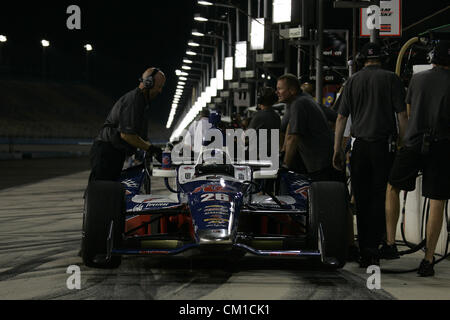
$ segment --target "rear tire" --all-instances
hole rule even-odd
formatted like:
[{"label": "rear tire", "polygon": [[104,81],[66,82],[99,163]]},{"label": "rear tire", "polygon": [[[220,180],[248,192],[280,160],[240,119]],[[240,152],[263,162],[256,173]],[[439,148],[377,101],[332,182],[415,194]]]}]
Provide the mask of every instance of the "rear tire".
[{"label": "rear tire", "polygon": [[94,181],[89,183],[85,195],[85,201],[83,217],[82,250],[82,258],[85,265],[89,267],[104,268],[117,268],[121,263],[121,256],[113,256],[108,260],[105,259],[107,255],[107,239],[109,234],[111,221],[113,222],[113,247],[116,248],[120,246],[121,239],[125,226],[125,218],[124,214],[125,208],[125,194],[123,186],[119,182],[103,181]]},{"label": "rear tire", "polygon": [[348,251],[348,195],[346,189],[345,184],[338,182],[313,182],[309,190],[309,217],[308,240],[308,246],[318,250],[319,237],[318,232],[319,225],[322,225],[323,234],[325,241],[324,245],[325,252],[327,257],[334,257],[338,263],[334,268],[341,268],[345,265]]}]

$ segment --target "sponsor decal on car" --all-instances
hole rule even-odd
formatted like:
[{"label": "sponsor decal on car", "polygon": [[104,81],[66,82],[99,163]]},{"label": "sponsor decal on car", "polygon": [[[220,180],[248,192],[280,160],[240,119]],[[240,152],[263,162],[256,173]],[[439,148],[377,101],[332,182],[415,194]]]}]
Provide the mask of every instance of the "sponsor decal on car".
[{"label": "sponsor decal on car", "polygon": [[296,194],[300,194],[304,197],[307,198],[309,186],[304,186],[296,190],[295,191]]},{"label": "sponsor decal on car", "polygon": [[218,223],[222,222],[222,223],[230,221],[228,220],[230,219],[225,219],[220,217],[218,218],[212,218],[204,219],[205,222],[214,222]]},{"label": "sponsor decal on car", "polygon": [[206,209],[212,208],[217,209],[229,209],[225,206],[221,205],[209,205],[204,208]]},{"label": "sponsor decal on car", "polygon": [[197,187],[192,193],[207,192],[211,193],[220,192],[232,192],[234,191],[220,185],[213,184],[211,185]]},{"label": "sponsor decal on car", "polygon": [[131,179],[128,179],[121,182],[121,183],[125,185],[128,188],[138,188],[139,184],[135,181]]},{"label": "sponsor decal on car", "polygon": [[155,202],[153,203],[147,203],[146,206],[147,208],[152,207],[165,207],[169,205],[169,203],[159,202]]},{"label": "sponsor decal on car", "polygon": [[204,214],[207,215],[227,215],[228,213],[228,211],[205,211]]}]

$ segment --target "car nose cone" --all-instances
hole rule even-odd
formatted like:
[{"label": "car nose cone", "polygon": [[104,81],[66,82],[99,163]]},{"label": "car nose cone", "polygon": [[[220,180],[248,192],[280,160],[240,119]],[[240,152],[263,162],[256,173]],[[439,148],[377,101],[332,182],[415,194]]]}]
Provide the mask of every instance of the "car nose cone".
[{"label": "car nose cone", "polygon": [[200,230],[198,231],[199,243],[202,244],[228,244],[231,242],[230,237],[230,235],[227,229],[209,229],[205,230]]}]

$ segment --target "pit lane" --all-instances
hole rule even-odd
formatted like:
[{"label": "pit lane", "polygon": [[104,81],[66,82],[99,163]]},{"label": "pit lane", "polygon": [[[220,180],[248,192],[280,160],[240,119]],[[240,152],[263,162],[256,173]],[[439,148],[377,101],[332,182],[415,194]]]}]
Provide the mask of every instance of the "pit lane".
[{"label": "pit lane", "polygon": [[[355,273],[355,264],[348,264],[343,270],[331,271],[318,268],[316,264],[309,261],[293,261],[247,256],[238,265],[214,259],[203,258],[191,259],[183,257],[124,257],[122,264],[118,269],[112,270],[91,269],[84,266],[78,254],[81,235],[83,195],[89,173],[80,162],[77,172],[73,173],[74,166],[64,159],[70,168],[61,169],[65,166],[59,162],[60,170],[55,170],[54,160],[43,162],[27,162],[28,170],[32,171],[32,166],[37,166],[41,172],[40,176],[30,180],[20,165],[10,166],[8,174],[15,177],[19,186],[6,188],[0,191],[0,299],[165,299],[195,300],[199,299],[240,300],[366,299],[395,299],[392,295],[383,290],[368,290],[366,284],[368,275],[361,269]],[[66,271],[70,265],[81,266],[81,289],[69,290],[65,284],[69,276]],[[163,181],[155,181],[153,187],[154,193],[164,192]],[[50,179],[40,180],[42,174]]]}]

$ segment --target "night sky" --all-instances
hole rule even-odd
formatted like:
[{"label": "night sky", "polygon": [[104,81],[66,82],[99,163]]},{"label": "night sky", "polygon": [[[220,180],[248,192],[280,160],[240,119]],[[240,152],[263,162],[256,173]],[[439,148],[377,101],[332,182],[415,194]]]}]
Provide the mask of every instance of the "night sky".
[{"label": "night sky", "polygon": [[[174,70],[181,67],[192,28],[203,28],[192,19],[195,12],[202,12],[206,14],[225,13],[225,9],[210,9],[200,8],[194,0],[102,1],[73,1],[11,1],[8,5],[3,0],[0,11],[0,34],[8,35],[8,45],[4,49],[4,55],[16,76],[27,78],[32,75],[38,77],[40,73],[42,50],[40,40],[44,38],[50,41],[51,45],[48,51],[48,63],[49,77],[55,81],[85,81],[85,53],[83,45],[89,43],[95,47],[90,57],[90,83],[116,99],[137,85],[137,80],[146,67],[157,66],[164,70],[168,78],[164,92],[155,103],[155,120],[166,123],[177,80]],[[436,11],[448,6],[448,2],[440,0],[426,1],[403,0],[403,27],[407,26]],[[331,0],[325,4],[325,28],[345,28],[351,30],[352,14],[350,9],[333,9]],[[73,4],[79,5],[81,9],[82,30],[67,30],[66,21],[69,16],[66,12],[67,7]],[[448,10],[446,15],[441,15],[420,28],[439,26],[450,21],[450,16]],[[247,0],[233,2],[246,9]],[[405,34],[404,41],[416,34]]]}]

